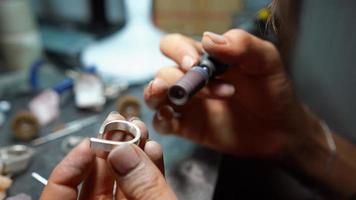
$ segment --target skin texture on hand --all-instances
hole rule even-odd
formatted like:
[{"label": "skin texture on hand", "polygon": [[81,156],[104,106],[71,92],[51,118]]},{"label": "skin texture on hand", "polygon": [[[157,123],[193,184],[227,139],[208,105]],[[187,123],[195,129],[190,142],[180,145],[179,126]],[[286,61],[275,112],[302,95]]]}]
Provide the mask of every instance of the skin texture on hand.
[{"label": "skin texture on hand", "polygon": [[[136,118],[129,120],[138,126],[141,130],[144,143],[140,144],[141,148],[135,144],[123,145],[117,147],[109,153],[105,159],[96,157],[95,153],[91,150],[89,140],[84,141],[70,152],[56,167],[53,171],[43,192],[40,199],[61,199],[59,200],[68,199],[88,199],[113,200],[113,193],[114,183],[116,180],[117,186],[116,195],[115,199],[121,200],[123,199],[144,200],[165,199],[169,200],[176,199],[174,194],[164,179],[163,153],[159,144],[153,141],[147,141],[148,137],[148,132],[143,122]],[[106,121],[116,119],[125,120],[122,116],[117,113],[111,113]],[[81,189],[79,192],[78,187],[82,183]]]},{"label": "skin texture on hand", "polygon": [[[154,126],[159,132],[174,134],[185,137],[220,151],[238,155],[264,157],[272,157],[283,152],[290,139],[289,132],[289,116],[293,115],[294,108],[299,106],[296,102],[291,88],[291,84],[285,72],[279,53],[273,44],[258,38],[242,30],[235,29],[220,35],[208,32],[204,33],[201,43],[195,41],[179,34],[168,35],[161,41],[161,49],[164,54],[175,61],[180,67],[165,68],[159,71],[155,78],[145,89],[145,100],[149,106],[157,111],[154,120]],[[167,98],[168,88],[172,85],[193,65],[199,62],[200,53],[204,50],[219,61],[231,66],[221,77],[213,81],[188,103],[182,107],[171,106]]]}]

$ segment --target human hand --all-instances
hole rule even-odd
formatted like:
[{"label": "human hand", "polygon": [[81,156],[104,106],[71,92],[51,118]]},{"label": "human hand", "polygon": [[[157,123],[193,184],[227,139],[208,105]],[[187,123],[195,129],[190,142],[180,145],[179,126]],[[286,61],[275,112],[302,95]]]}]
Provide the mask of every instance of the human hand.
[{"label": "human hand", "polygon": [[[144,94],[148,106],[157,111],[154,120],[154,126],[160,133],[170,133],[185,137],[220,151],[232,154],[263,157],[271,157],[282,153],[294,137],[294,130],[295,126],[292,117],[301,116],[301,107],[294,97],[290,81],[285,71],[278,51],[272,43],[260,39],[242,30],[235,29],[220,35],[208,32],[204,34],[201,43],[178,34],[167,35],[161,42],[161,49],[164,54],[176,62],[180,67],[164,68],[158,72],[155,78],[146,88]],[[198,63],[203,50],[216,59],[231,66],[221,77],[212,81],[199,93],[183,106],[172,106],[167,97],[168,88],[176,82],[189,68]]]},{"label": "human hand", "polygon": [[[163,174],[164,170],[163,163],[163,156],[161,148],[159,144],[153,141],[147,141],[148,136],[148,132],[143,122],[136,118],[129,120],[141,129],[143,143],[139,144],[144,150],[133,144],[123,145],[117,147],[109,153],[106,160],[96,157],[95,153],[91,150],[89,140],[84,141],[67,155],[57,166],[53,171],[41,196],[42,200],[49,199],[74,199],[105,199],[112,200],[113,196],[114,182],[117,182],[116,199],[154,200],[155,199],[176,199],[175,195],[165,181]],[[110,114],[107,120],[124,119],[120,114]],[[83,183],[79,192],[78,186]]]}]

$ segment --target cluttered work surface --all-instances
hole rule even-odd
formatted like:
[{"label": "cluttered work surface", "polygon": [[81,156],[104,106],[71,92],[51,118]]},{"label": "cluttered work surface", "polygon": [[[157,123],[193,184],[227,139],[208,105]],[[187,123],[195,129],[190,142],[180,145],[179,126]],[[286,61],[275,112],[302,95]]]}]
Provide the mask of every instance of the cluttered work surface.
[{"label": "cluttered work surface", "polygon": [[[219,156],[215,153],[201,147],[198,147],[190,142],[173,136],[163,136],[156,133],[152,126],[153,113],[145,104],[143,100],[143,91],[144,85],[137,85],[139,86],[130,87],[117,98],[112,100],[107,101],[100,112],[78,109],[75,104],[73,92],[69,91],[61,95],[60,112],[59,117],[47,125],[40,128],[40,132],[38,137],[43,137],[57,130],[65,129],[67,123],[92,117],[93,122],[79,130],[68,135],[39,145],[34,145],[30,142],[22,142],[15,138],[11,126],[11,122],[19,111],[26,110],[29,101],[36,96],[39,92],[27,92],[21,91],[8,93],[11,88],[5,90],[5,100],[11,104],[11,109],[6,115],[6,119],[3,126],[0,130],[0,146],[4,147],[16,144],[22,144],[34,148],[34,153],[29,165],[25,170],[14,175],[10,176],[13,182],[8,191],[8,196],[14,196],[23,193],[33,198],[31,199],[38,199],[44,186],[41,182],[32,177],[32,173],[36,173],[47,179],[54,167],[59,163],[72,147],[76,139],[74,136],[91,137],[96,137],[100,126],[109,112],[117,109],[117,101],[121,98],[129,95],[137,98],[141,109],[140,117],[146,124],[150,133],[150,138],[159,142],[163,148],[165,158],[166,176],[168,181],[175,191],[179,198],[186,199],[211,199],[212,197],[216,181]],[[49,75],[47,79],[52,79]],[[17,88],[21,88],[19,83]]]},{"label": "cluttered work surface", "polygon": [[[141,111],[139,116],[149,129],[150,138],[161,144],[163,148],[166,174],[166,178],[179,199],[212,199],[218,174],[220,155],[184,139],[173,136],[159,134],[153,129],[152,120],[154,114],[145,104],[143,98],[143,88],[161,67],[172,66],[172,61],[165,59],[159,51],[158,44],[164,34],[163,30],[170,32],[178,32],[194,36],[201,35],[203,31],[210,30],[223,32],[239,23],[234,19],[242,11],[242,0],[229,0],[223,4],[218,0],[210,0],[205,2],[185,0],[177,1],[143,0],[138,3],[132,0],[104,1],[90,1],[91,5],[73,1],[56,0],[43,2],[39,0],[29,1],[22,0],[20,4],[12,5],[13,1],[5,1],[0,8],[7,12],[0,16],[4,24],[0,24],[0,33],[4,30],[3,39],[18,37],[3,45],[7,58],[0,64],[0,123],[2,115],[4,120],[0,129],[0,148],[6,148],[16,144],[20,144],[33,148],[33,155],[29,156],[29,165],[19,165],[12,163],[15,169],[7,168],[10,172],[18,168],[25,169],[15,174],[8,173],[13,185],[6,191],[8,197],[21,194],[38,200],[46,180],[53,169],[78,142],[85,137],[96,137],[103,121],[111,111],[119,111],[117,101],[134,99]],[[102,95],[99,84],[122,79],[126,79],[128,88],[108,99],[94,98]],[[246,16],[254,15],[254,10],[266,4],[266,0],[246,1]],[[7,161],[22,155],[20,148],[0,159]],[[84,109],[88,102],[100,105],[94,109]],[[34,124],[32,113],[39,119],[36,126],[27,126],[26,123]],[[10,68],[10,72],[2,73],[1,64]],[[31,38],[30,44],[24,45],[21,40]],[[33,173],[44,178],[42,182],[33,177]],[[27,132],[27,135],[18,134],[20,130]],[[25,126],[17,126],[17,123],[25,122]],[[89,68],[94,65],[98,71]],[[113,4],[106,7],[104,2]],[[211,15],[219,18],[206,18]],[[46,136],[44,140],[35,140]],[[58,137],[63,133],[65,137]],[[0,187],[0,194],[4,192]],[[36,64],[38,58],[42,59]]]}]

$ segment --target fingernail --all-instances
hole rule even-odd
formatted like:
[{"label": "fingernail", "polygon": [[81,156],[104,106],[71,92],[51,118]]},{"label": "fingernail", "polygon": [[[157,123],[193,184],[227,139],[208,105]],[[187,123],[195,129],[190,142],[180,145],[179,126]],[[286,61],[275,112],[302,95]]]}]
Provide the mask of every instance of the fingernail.
[{"label": "fingernail", "polygon": [[112,111],[108,114],[111,115],[118,114],[120,113],[116,111]]},{"label": "fingernail", "polygon": [[151,95],[154,94],[158,96],[160,99],[161,97],[161,95],[166,92],[167,89],[168,91],[168,84],[163,80],[159,78],[155,78],[157,79],[154,79],[150,87]]},{"label": "fingernail", "polygon": [[149,82],[147,87],[151,87],[154,81],[154,79]]},{"label": "fingernail", "polygon": [[172,119],[174,117],[174,113],[173,108],[167,105],[159,109],[158,114],[157,112],[157,117],[160,121]]},{"label": "fingernail", "polygon": [[206,37],[207,37],[214,43],[219,45],[223,45],[227,43],[227,41],[225,37],[221,35],[211,32],[204,32],[203,36]]},{"label": "fingernail", "polygon": [[183,69],[188,70],[194,65],[194,60],[191,56],[187,55],[186,54],[183,58],[181,66]]},{"label": "fingernail", "polygon": [[167,87],[167,83],[163,80],[159,78],[158,78],[154,79],[154,80],[152,84],[152,87],[156,88],[165,87],[163,88]]},{"label": "fingernail", "polygon": [[133,116],[135,117],[132,117],[128,120],[132,122],[137,121],[141,121],[140,118]]},{"label": "fingernail", "polygon": [[113,170],[121,176],[125,176],[127,174],[131,171],[140,163],[141,159],[140,157],[133,147],[132,144],[123,144],[117,147],[110,153],[108,158],[110,163],[112,166]]},{"label": "fingernail", "polygon": [[214,89],[216,94],[217,95],[223,97],[227,97],[231,96],[235,94],[235,87],[233,85],[227,84],[222,84],[218,86]]}]

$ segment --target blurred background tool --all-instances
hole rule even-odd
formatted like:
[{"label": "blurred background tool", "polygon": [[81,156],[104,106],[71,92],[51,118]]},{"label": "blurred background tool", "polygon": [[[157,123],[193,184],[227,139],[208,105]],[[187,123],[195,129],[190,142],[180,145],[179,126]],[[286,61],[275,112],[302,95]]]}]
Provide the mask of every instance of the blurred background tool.
[{"label": "blurred background tool", "polygon": [[65,153],[67,154],[68,153],[75,147],[81,143],[85,138],[86,137],[78,136],[69,136],[67,137],[62,141],[61,146],[61,150]]},{"label": "blurred background tool", "polygon": [[47,55],[53,60],[62,65],[68,67],[76,67],[81,65],[80,58],[80,54],[86,46],[92,43],[97,39],[103,38],[122,27],[125,23],[125,12],[123,2],[122,0],[82,0],[78,1],[66,0],[32,0],[32,3],[34,11],[40,24],[39,28],[43,45]]},{"label": "blurred background tool", "polygon": [[36,172],[32,172],[31,175],[32,177],[44,185],[47,185],[48,182],[49,181],[37,173]]},{"label": "blurred background tool", "polygon": [[0,128],[1,128],[5,121],[7,116],[7,114],[10,110],[11,108],[11,104],[7,101],[0,101]]},{"label": "blurred background tool", "polygon": [[30,147],[28,147],[24,145],[11,145],[13,146],[4,147],[0,148],[0,174],[7,175],[14,175],[19,173],[27,169],[34,153],[34,150]]},{"label": "blurred background tool", "polygon": [[87,109],[93,109],[97,111],[103,110],[102,109],[106,101],[104,90],[104,85],[103,83],[98,76],[92,73],[81,73],[75,78],[74,87],[75,101],[76,105],[78,108]]},{"label": "blurred background tool", "polygon": [[205,86],[212,79],[216,76],[221,75],[228,67],[228,66],[217,61],[211,57],[206,53],[202,57],[199,65],[196,66],[191,69],[180,79],[172,86],[170,87],[168,92],[168,96],[171,102],[177,105],[183,105],[187,103],[189,99]]},{"label": "blurred background tool", "polygon": [[13,133],[15,137],[16,138],[22,141],[29,141],[38,136],[40,128],[40,124],[37,118],[33,113],[26,111],[21,111],[17,113],[16,113],[12,120],[11,124],[11,128]]},{"label": "blurred background tool", "polygon": [[27,68],[33,62],[38,59],[42,56],[42,48],[40,38],[37,30],[37,26],[31,9],[30,0],[2,0],[0,3],[0,58],[6,70],[10,70],[23,69]]},{"label": "blurred background tool", "polygon": [[141,105],[139,100],[137,97],[129,95],[127,95],[119,98],[116,103],[116,110],[127,119],[129,119],[132,117],[140,117],[141,113]]},{"label": "blurred background tool", "polygon": [[82,119],[80,119],[67,123],[63,129],[56,131],[40,138],[38,138],[32,141],[31,144],[33,146],[38,146],[45,143],[49,142],[68,135],[78,131],[87,126],[93,125],[94,123],[98,121],[98,116],[93,116]]},{"label": "blurred background tool", "polygon": [[160,68],[173,64],[173,62],[166,58],[160,53],[159,46],[159,42],[164,33],[155,27],[152,22],[152,0],[125,0],[125,6],[127,13],[127,22],[123,29],[102,40],[92,44],[87,48],[83,52],[81,59],[84,65],[89,66],[93,65],[97,67],[99,72],[105,76],[118,78],[129,82],[129,84],[138,84],[150,80]]}]

